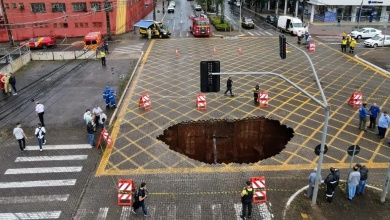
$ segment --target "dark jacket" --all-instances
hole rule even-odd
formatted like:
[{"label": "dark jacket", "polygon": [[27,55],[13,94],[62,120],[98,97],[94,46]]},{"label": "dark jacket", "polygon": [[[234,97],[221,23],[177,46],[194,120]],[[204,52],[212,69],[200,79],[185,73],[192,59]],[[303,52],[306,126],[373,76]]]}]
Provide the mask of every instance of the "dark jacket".
[{"label": "dark jacket", "polygon": [[92,123],[88,123],[87,128],[87,132],[90,134],[94,134],[95,130],[94,132],[94,125],[93,127]]},{"label": "dark jacket", "polygon": [[16,78],[12,75],[11,74],[9,81],[9,83],[13,85],[16,84]]},{"label": "dark jacket", "polygon": [[230,79],[228,79],[227,82],[227,87],[232,87],[233,81]]},{"label": "dark jacket", "polygon": [[362,166],[360,169],[360,180],[367,180],[368,178],[368,168],[367,170],[366,166]]}]

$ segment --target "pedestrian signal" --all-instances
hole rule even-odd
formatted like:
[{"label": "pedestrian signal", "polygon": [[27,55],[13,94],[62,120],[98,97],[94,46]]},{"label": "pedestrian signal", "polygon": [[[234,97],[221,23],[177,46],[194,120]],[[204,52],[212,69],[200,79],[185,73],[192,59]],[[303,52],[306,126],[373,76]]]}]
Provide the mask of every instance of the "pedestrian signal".
[{"label": "pedestrian signal", "polygon": [[287,42],[285,36],[283,35],[279,35],[279,41],[280,55],[281,59],[286,59],[286,50],[287,50],[286,46]]},{"label": "pedestrian signal", "polygon": [[200,91],[204,93],[211,92],[219,92],[220,90],[220,75],[211,75],[208,73],[219,73],[220,71],[220,62],[218,61],[201,61],[200,64]]}]

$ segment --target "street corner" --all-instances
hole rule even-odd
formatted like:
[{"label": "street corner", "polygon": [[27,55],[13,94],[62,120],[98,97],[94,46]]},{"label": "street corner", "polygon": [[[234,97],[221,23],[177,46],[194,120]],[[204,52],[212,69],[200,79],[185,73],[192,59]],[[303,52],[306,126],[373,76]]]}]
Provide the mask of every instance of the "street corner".
[{"label": "street corner", "polygon": [[[389,203],[381,203],[380,196],[382,189],[374,186],[366,185],[366,190],[364,195],[356,195],[351,202],[347,199],[348,193],[345,189],[345,183],[341,183],[334,192],[332,202],[328,202],[326,198],[326,186],[322,184],[319,186],[317,201],[316,205],[312,205],[312,200],[307,198],[306,193],[307,193],[308,185],[304,186],[289,197],[285,205],[283,213],[283,219],[361,219],[364,215],[364,219],[370,218],[371,219],[386,219],[390,217],[390,213],[389,209],[390,205]],[[390,199],[387,195],[386,200]]]}]

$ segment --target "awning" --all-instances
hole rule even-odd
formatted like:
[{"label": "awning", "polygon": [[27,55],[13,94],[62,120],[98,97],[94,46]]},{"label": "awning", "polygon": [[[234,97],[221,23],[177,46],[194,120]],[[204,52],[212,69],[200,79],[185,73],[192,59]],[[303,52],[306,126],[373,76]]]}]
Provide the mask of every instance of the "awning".
[{"label": "awning", "polygon": [[134,25],[134,27],[147,28],[148,28],[155,22],[152,20],[142,20],[140,21]]}]

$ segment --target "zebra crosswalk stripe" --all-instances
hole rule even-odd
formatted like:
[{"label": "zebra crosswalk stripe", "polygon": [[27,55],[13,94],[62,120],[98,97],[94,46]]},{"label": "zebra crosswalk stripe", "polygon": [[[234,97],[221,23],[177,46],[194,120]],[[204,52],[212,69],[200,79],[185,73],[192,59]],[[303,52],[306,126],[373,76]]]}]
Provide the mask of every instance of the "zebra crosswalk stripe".
[{"label": "zebra crosswalk stripe", "polygon": [[76,166],[74,167],[45,167],[27,168],[9,169],[8,168],[4,174],[6,175],[13,174],[28,174],[47,173],[57,173],[76,172],[81,172],[82,170],[82,166]]},{"label": "zebra crosswalk stripe", "polygon": [[122,207],[122,211],[121,213],[120,220],[128,220],[130,218],[131,212],[132,207],[127,206],[123,206],[125,207]]},{"label": "zebra crosswalk stripe", "polygon": [[223,219],[222,212],[221,204],[213,204],[212,207],[212,217],[213,215],[212,219],[215,220],[219,220]]},{"label": "zebra crosswalk stripe", "polygon": [[64,194],[62,195],[50,195],[30,196],[26,196],[6,197],[0,197],[0,204],[18,204],[29,203],[48,202],[65,201],[69,198],[69,194]]},{"label": "zebra crosswalk stripe", "polygon": [[31,219],[57,219],[60,217],[61,213],[61,211],[49,211],[45,212],[29,212],[11,213],[0,213],[0,219],[9,220],[18,220],[22,219],[26,220]]},{"label": "zebra crosswalk stripe", "polygon": [[100,208],[98,214],[97,220],[105,220],[107,216],[108,212],[109,207],[108,209],[108,207],[103,207],[105,208]]},{"label": "zebra crosswalk stripe", "polygon": [[250,32],[247,33],[250,34],[252,36],[254,36],[254,34]]},{"label": "zebra crosswalk stripe", "polygon": [[201,204],[197,204],[193,209],[192,207],[192,211],[191,218],[193,220],[201,220],[202,218]]},{"label": "zebra crosswalk stripe", "polygon": [[167,208],[167,219],[176,219],[176,215],[177,209],[176,205],[168,205]]},{"label": "zebra crosswalk stripe", "polygon": [[235,203],[234,206],[236,217],[237,220],[240,220],[241,218],[240,216],[242,212],[242,204],[240,203]]},{"label": "zebra crosswalk stripe", "polygon": [[[91,145],[87,144],[79,144],[77,145],[43,145],[43,150],[67,150],[84,149],[91,149],[92,147]],[[34,150],[38,151],[40,149],[39,146],[27,146],[25,149],[25,150],[30,151],[34,151]]]},{"label": "zebra crosswalk stripe", "polygon": [[271,36],[272,36],[272,34],[266,31],[264,32],[266,33]]},{"label": "zebra crosswalk stripe", "polygon": [[62,180],[48,180],[34,181],[30,181],[10,182],[0,182],[0,189],[13,188],[23,188],[40,187],[44,187],[63,186],[72,186],[76,184],[76,179],[64,179]]},{"label": "zebra crosswalk stripe", "polygon": [[29,162],[46,161],[60,161],[65,160],[63,161],[70,160],[86,160],[88,157],[88,155],[62,155],[60,156],[40,156],[22,157],[17,157],[15,161],[13,162]]}]

